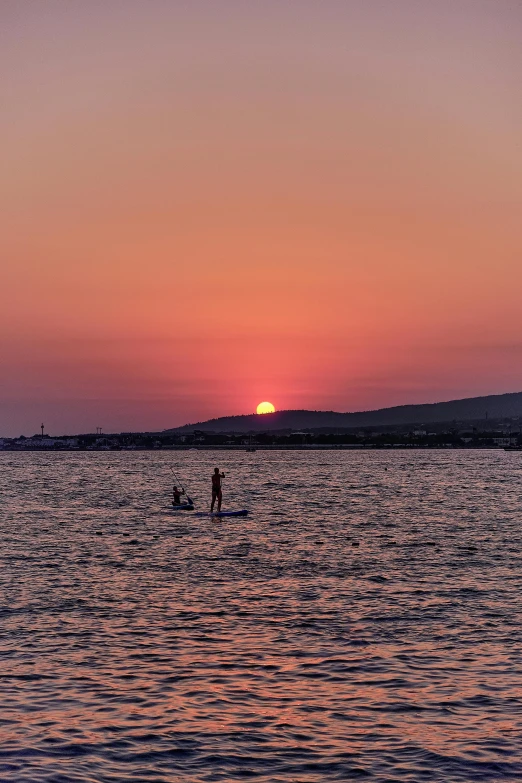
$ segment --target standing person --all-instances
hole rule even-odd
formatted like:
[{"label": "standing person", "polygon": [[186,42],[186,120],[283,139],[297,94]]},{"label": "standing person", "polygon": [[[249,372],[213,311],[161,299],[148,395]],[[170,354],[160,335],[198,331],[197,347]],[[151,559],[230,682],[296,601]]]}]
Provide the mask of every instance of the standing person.
[{"label": "standing person", "polygon": [[173,505],[180,505],[181,501],[181,495],[184,495],[185,493],[183,489],[179,490],[177,486],[175,485],[174,484],[173,491]]},{"label": "standing person", "polygon": [[221,510],[222,500],[222,490],[221,479],[225,477],[225,473],[220,473],[219,468],[215,468],[212,477],[212,494],[211,513],[213,512],[216,499],[218,503],[218,509],[217,507],[218,514]]}]

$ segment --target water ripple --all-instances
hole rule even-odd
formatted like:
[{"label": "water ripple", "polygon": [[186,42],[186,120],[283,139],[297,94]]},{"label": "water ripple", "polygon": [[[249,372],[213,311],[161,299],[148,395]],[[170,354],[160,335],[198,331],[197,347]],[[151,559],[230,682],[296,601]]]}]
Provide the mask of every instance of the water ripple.
[{"label": "water ripple", "polygon": [[182,475],[195,500],[205,507],[216,454],[192,451],[186,453],[0,454],[2,505],[0,511],[0,694],[0,780],[4,783],[88,783],[241,781],[318,783],[322,781],[497,781],[522,779],[521,624],[522,557],[520,528],[522,469],[519,455],[491,452],[390,453],[386,452],[235,452],[220,455],[226,474],[225,501],[252,510],[251,516],[218,523],[208,518],[173,517],[166,506],[171,483],[170,464]]}]

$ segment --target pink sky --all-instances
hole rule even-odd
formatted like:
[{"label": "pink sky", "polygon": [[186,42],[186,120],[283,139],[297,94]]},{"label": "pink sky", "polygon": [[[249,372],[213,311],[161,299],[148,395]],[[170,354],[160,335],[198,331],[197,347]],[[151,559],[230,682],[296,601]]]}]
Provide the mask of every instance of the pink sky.
[{"label": "pink sky", "polygon": [[522,390],[522,102],[520,98],[522,5],[505,0],[349,0],[240,2],[229,0],[182,3],[148,0],[33,3],[3,2],[0,12],[1,180],[0,435],[33,434],[43,420],[49,432],[160,429],[213,416],[252,412],[264,398],[281,408],[352,410]]}]

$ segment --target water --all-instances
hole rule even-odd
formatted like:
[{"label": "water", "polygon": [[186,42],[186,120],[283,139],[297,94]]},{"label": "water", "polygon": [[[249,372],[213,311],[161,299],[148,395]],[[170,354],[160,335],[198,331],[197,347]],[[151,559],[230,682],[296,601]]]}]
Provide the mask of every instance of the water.
[{"label": "water", "polygon": [[[3,783],[164,781],[294,781],[488,781],[522,780],[521,625],[522,455],[499,452],[199,452],[167,453],[0,453],[0,536],[0,779]],[[219,522],[166,513],[167,494],[173,486],[168,464],[177,465],[196,500],[209,500],[210,473],[217,463],[226,473],[224,506],[250,507],[252,516]]]}]

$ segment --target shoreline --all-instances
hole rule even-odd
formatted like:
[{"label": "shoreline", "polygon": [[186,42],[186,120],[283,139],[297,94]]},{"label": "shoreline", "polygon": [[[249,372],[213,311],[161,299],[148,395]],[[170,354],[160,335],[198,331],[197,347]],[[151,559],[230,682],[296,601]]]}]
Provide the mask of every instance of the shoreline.
[{"label": "shoreline", "polygon": [[522,451],[522,448],[511,448],[495,445],[424,445],[396,444],[384,445],[362,444],[341,444],[337,445],[325,444],[302,444],[276,445],[270,444],[248,447],[229,444],[209,444],[207,445],[170,445],[159,448],[142,447],[128,448],[48,448],[35,446],[24,448],[8,448],[0,449],[0,453],[15,453],[34,452],[57,453],[98,453],[147,451],[154,452],[179,451],[241,451],[251,453],[258,451],[338,451],[342,450],[357,451],[402,451],[406,450],[437,451],[441,450],[478,451],[504,451],[513,452]]}]

